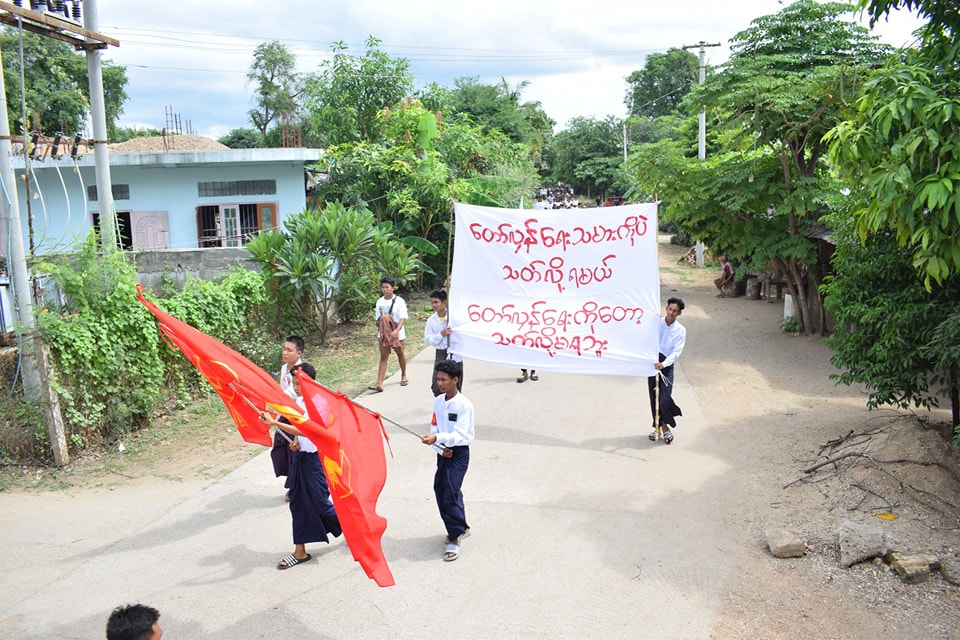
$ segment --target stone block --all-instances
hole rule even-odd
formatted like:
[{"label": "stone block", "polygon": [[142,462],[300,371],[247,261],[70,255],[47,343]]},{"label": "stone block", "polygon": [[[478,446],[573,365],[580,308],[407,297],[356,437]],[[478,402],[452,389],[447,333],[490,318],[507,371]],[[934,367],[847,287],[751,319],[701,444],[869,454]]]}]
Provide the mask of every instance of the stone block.
[{"label": "stone block", "polygon": [[936,555],[924,554],[905,554],[893,551],[888,557],[888,562],[905,583],[912,584],[922,583],[929,579],[931,570],[935,570],[939,565],[939,560]]},{"label": "stone block", "polygon": [[782,558],[803,557],[805,554],[805,544],[803,540],[791,532],[784,529],[777,529],[766,532],[766,540],[773,557]]},{"label": "stone block", "polygon": [[854,564],[875,558],[884,556],[890,548],[891,543],[889,538],[880,527],[858,524],[846,519],[841,525],[837,535],[841,564],[847,568]]}]

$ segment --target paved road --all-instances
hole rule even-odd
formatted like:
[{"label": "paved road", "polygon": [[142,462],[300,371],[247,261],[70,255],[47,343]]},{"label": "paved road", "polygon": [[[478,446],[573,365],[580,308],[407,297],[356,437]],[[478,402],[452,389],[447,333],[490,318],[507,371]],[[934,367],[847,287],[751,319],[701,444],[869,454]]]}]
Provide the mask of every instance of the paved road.
[{"label": "paved road", "polygon": [[[378,511],[390,522],[383,543],[397,586],[381,590],[365,576],[342,541],[308,547],[317,560],[287,571],[276,571],[275,562],[291,548],[290,519],[267,455],[260,455],[219,482],[198,493],[163,495],[136,487],[99,491],[80,503],[67,494],[1,495],[0,551],[4,565],[0,581],[0,635],[5,638],[101,638],[106,617],[116,604],[141,601],[161,609],[165,638],[497,638],[706,638],[738,548],[736,527],[720,527],[731,484],[729,464],[712,453],[716,444],[683,373],[683,358],[677,372],[675,396],[685,412],[673,446],[648,441],[645,380],[541,373],[540,381],[516,384],[516,370],[468,361],[465,391],[477,408],[477,437],[464,490],[472,532],[458,562],[442,562],[444,532],[432,495],[433,454],[412,435],[389,426],[393,453]],[[425,430],[432,400],[427,383],[433,356],[428,350],[410,362],[411,385],[401,389],[397,375],[388,380],[383,394],[363,396],[360,402],[402,424]]]}]

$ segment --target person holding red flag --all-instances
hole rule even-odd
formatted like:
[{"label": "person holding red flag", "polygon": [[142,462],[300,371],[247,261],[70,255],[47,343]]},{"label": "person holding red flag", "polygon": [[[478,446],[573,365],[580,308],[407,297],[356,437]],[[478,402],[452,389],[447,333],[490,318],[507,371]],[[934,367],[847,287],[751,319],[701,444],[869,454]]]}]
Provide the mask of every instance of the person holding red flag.
[{"label": "person holding red flag", "polygon": [[[300,336],[290,335],[285,338],[281,353],[282,365],[279,377],[279,383],[282,390],[295,400],[296,396],[293,387],[293,377],[290,372],[293,366],[302,362],[302,356],[305,346],[305,342]],[[284,496],[285,501],[289,502],[289,471],[294,453],[290,451],[287,441],[277,430],[274,434],[273,446],[270,453],[276,477],[285,476],[284,488],[287,489]]]},{"label": "person holding red flag", "polygon": [[437,453],[437,468],[434,481],[434,491],[440,514],[447,531],[446,547],[443,556],[443,561],[454,561],[459,557],[461,540],[470,535],[470,528],[466,520],[464,504],[461,488],[469,463],[469,450],[474,438],[474,409],[472,404],[457,388],[462,371],[462,364],[453,360],[442,360],[435,364],[436,380],[441,392],[434,400],[434,408],[430,433],[422,436],[422,443],[433,446]]},{"label": "person holding red flag", "polygon": [[[313,556],[306,552],[305,544],[311,542],[329,542],[328,534],[338,537],[343,533],[331,499],[327,480],[316,444],[295,427],[291,425],[283,418],[277,419],[263,411],[260,418],[267,424],[294,436],[288,447],[294,452],[289,474],[289,492],[295,550],[281,559],[277,565],[277,569],[283,570],[311,560]],[[297,374],[298,369],[311,379],[315,379],[316,369],[308,363],[300,363],[291,367],[292,384],[298,406],[306,412]]]}]

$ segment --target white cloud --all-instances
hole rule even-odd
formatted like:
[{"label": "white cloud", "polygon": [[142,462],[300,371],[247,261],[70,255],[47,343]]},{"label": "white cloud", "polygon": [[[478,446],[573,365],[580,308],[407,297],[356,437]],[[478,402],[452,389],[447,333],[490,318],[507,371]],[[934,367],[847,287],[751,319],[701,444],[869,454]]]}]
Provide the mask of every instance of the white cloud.
[{"label": "white cloud", "polygon": [[[707,50],[709,63],[718,64],[727,58],[726,42],[756,17],[778,11],[783,6],[776,0],[739,0],[733,3],[710,0],[641,1],[626,5],[618,0],[525,0],[490,0],[480,3],[452,3],[421,0],[387,3],[380,0],[354,0],[348,3],[289,0],[285,2],[170,0],[154,4],[115,0],[99,0],[101,31],[120,40],[121,45],[104,53],[107,58],[128,67],[129,97],[120,123],[149,123],[158,128],[165,126],[164,107],[169,106],[202,135],[220,135],[235,127],[248,126],[251,92],[244,78],[257,43],[277,39],[286,43],[295,51],[302,70],[312,71],[329,55],[332,42],[345,41],[352,52],[362,53],[367,36],[374,35],[388,55],[407,57],[420,86],[433,82],[449,84],[457,77],[478,76],[485,82],[497,82],[502,76],[512,85],[529,80],[524,99],[540,101],[548,114],[561,126],[574,116],[624,115],[625,75],[642,67],[647,54],[703,41],[725,45]],[[877,25],[885,41],[898,46],[906,42],[917,21],[896,15],[891,23]]]}]

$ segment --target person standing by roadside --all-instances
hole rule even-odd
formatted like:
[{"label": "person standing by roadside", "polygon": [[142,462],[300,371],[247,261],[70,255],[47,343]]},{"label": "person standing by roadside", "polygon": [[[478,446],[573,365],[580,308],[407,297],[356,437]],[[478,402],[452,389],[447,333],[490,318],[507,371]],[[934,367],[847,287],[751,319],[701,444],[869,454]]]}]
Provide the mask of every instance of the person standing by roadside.
[{"label": "person standing by roadside", "polygon": [[[449,326],[447,299],[447,294],[445,290],[439,289],[431,292],[430,297],[434,312],[428,319],[424,328],[424,343],[435,348],[435,363],[448,359],[462,363],[462,357],[456,354],[451,347],[452,337],[452,330]],[[441,392],[437,383],[437,372],[434,368],[431,387],[434,397],[438,396]],[[458,390],[462,391],[462,371],[457,383]]]},{"label": "person standing by roadside", "polygon": [[[665,315],[659,322],[659,361],[654,365],[659,373],[648,378],[648,390],[654,431],[649,435],[649,440],[657,441],[658,431],[662,431],[665,444],[672,444],[674,437],[672,431],[676,426],[676,416],[682,416],[682,412],[672,397],[674,378],[674,365],[681,354],[685,344],[686,330],[677,320],[684,308],[684,303],[681,298],[671,297],[667,302]],[[659,395],[659,416],[657,409],[657,399]],[[660,376],[659,389],[657,389],[657,380]]]},{"label": "person standing by roadside", "polygon": [[378,339],[380,343],[380,358],[377,383],[368,387],[370,391],[383,392],[383,384],[391,351],[395,351],[397,355],[401,373],[400,386],[405,386],[409,383],[406,373],[406,358],[404,350],[405,331],[404,325],[408,315],[407,307],[403,298],[395,294],[395,279],[390,276],[384,276],[381,280],[381,296],[376,303],[375,308],[376,320],[378,328]]}]

